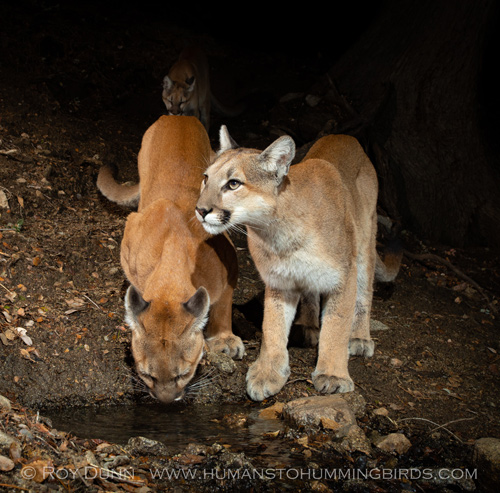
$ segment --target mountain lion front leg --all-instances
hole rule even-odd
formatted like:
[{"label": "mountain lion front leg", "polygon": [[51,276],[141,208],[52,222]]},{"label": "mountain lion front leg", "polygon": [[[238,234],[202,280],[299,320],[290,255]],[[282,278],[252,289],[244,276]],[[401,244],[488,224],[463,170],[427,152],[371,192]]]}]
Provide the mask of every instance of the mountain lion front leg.
[{"label": "mountain lion front leg", "polygon": [[241,338],[232,333],[232,305],[233,287],[227,286],[224,292],[216,303],[211,307],[209,320],[206,329],[206,341],[211,351],[216,352],[221,352],[227,354],[234,359],[241,359],[245,353],[244,345]]},{"label": "mountain lion front leg", "polygon": [[344,285],[325,296],[321,329],[319,338],[318,359],[315,371],[312,374],[312,380],[316,390],[324,393],[349,392],[354,389],[354,384],[348,373],[349,342],[354,315],[356,296],[356,270],[352,269],[348,274]]},{"label": "mountain lion front leg", "polygon": [[246,379],[247,383],[247,392],[251,399],[260,401],[279,392],[286,382],[290,373],[287,345],[290,328],[295,315],[300,294],[286,291],[281,291],[265,287],[264,314],[261,349],[258,358],[249,368]]}]

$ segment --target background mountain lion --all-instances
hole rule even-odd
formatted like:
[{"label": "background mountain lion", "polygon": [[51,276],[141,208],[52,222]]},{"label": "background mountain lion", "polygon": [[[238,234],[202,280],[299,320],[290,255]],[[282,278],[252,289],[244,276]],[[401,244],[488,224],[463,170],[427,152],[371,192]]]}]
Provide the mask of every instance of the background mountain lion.
[{"label": "background mountain lion", "polygon": [[230,108],[220,103],[211,92],[209,64],[204,51],[196,45],[190,45],[181,52],[178,59],[171,68],[168,74],[164,77],[162,97],[169,115],[187,115],[197,117],[203,124],[208,132],[209,128],[211,105],[221,114],[228,116],[236,116],[243,111],[244,105],[240,104]]},{"label": "background mountain lion", "polygon": [[196,118],[183,116],[163,116],[146,131],[138,157],[139,185],[134,187],[119,185],[113,178],[109,167],[100,168],[97,184],[99,189],[109,199],[128,206],[139,201],[138,212],[129,214],[121,246],[121,263],[130,284],[125,297],[126,320],[132,329],[132,351],[138,373],[155,397],[166,403],[181,398],[202,356],[205,342],[203,330],[206,324],[206,340],[212,350],[225,352],[236,358],[241,358],[245,352],[241,339],[233,334],[231,325],[232,297],[237,277],[237,260],[233,246],[224,235],[210,237],[193,216],[203,170],[209,161],[212,152],[206,131]]},{"label": "background mountain lion", "polygon": [[247,373],[247,392],[253,400],[262,400],[276,393],[283,387],[290,373],[287,343],[290,329],[300,297],[306,307],[302,314],[314,325],[319,318],[319,299],[322,298],[321,327],[319,334],[317,366],[312,376],[315,389],[326,393],[351,391],[355,387],[348,371],[348,355],[372,356],[374,351],[369,325],[375,269],[387,281],[393,279],[398,271],[400,257],[388,259],[383,264],[376,252],[376,208],[378,185],[375,170],[356,139],[343,135],[332,135],[321,138],[310,150],[302,162],[290,167],[295,151],[295,144],[289,136],[281,137],[263,151],[237,147],[224,126],[220,130],[220,150],[215,161],[206,171],[201,193],[197,204],[196,215],[208,232],[215,234],[243,225],[247,226],[249,248],[257,268],[266,285],[264,307],[263,334],[260,354]]}]

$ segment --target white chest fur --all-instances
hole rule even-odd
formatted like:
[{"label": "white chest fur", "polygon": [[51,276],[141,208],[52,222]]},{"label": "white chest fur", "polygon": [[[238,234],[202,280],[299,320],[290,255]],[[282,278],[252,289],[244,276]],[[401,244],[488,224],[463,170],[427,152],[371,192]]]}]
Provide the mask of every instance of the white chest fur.
[{"label": "white chest fur", "polygon": [[333,291],[341,281],[341,275],[340,270],[328,253],[321,250],[312,239],[301,241],[296,237],[286,245],[282,243],[282,248],[276,249],[278,237],[270,242],[265,240],[249,231],[248,239],[251,254],[261,277],[267,286],[275,289],[324,293]]}]

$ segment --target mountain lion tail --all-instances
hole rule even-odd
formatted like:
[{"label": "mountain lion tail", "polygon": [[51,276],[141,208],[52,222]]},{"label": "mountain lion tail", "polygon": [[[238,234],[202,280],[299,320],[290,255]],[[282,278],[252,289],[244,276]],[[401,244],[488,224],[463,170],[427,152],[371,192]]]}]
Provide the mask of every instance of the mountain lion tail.
[{"label": "mountain lion tail", "polygon": [[377,253],[375,269],[375,280],[379,282],[392,282],[396,277],[400,269],[403,253],[403,246],[398,233],[398,228],[396,227],[391,230],[389,239],[384,248],[383,260]]},{"label": "mountain lion tail", "polygon": [[138,206],[140,195],[140,185],[138,184],[133,185],[119,184],[114,178],[113,166],[105,165],[100,168],[97,179],[97,186],[100,191],[107,199],[120,205],[132,208],[136,208]]}]

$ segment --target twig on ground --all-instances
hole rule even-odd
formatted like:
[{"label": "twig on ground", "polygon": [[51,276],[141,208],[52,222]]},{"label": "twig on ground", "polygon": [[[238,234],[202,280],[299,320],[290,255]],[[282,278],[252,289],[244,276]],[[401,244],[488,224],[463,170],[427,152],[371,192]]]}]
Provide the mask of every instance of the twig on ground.
[{"label": "twig on ground", "polygon": [[441,425],[425,418],[413,417],[415,418],[403,418],[398,420],[398,422],[413,420],[423,421],[437,426],[429,431],[431,432],[435,431],[439,429],[443,429],[450,434],[461,443],[465,443],[460,438],[448,429],[446,427],[448,425],[463,421],[467,421],[475,419],[475,417],[469,418],[464,418],[451,421]]},{"label": "twig on ground", "polygon": [[404,250],[404,255],[411,259],[421,262],[427,261],[432,261],[443,264],[455,273],[459,277],[466,282],[472,285],[481,295],[487,302],[489,307],[494,313],[498,313],[497,307],[490,301],[489,297],[484,289],[476,282],[447,260],[437,255],[428,253],[421,254],[417,254]]}]

